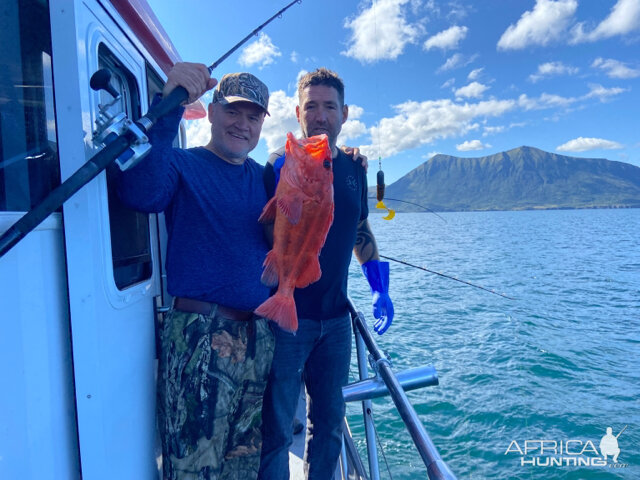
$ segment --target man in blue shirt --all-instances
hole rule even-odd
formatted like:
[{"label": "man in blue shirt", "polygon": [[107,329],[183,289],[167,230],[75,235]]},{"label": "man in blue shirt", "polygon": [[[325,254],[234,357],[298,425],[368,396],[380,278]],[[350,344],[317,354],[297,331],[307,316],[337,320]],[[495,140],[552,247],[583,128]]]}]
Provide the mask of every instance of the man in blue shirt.
[{"label": "man in blue shirt", "polygon": [[[264,480],[289,480],[288,449],[292,442],[293,421],[303,376],[310,402],[308,412],[309,421],[305,467],[310,480],[327,480],[333,477],[341,447],[343,418],[346,411],[341,388],[347,383],[351,352],[351,325],[348,307],[347,287],[348,269],[353,251],[361,264],[374,293],[375,330],[382,335],[393,319],[393,307],[388,295],[388,264],[379,261],[377,246],[368,222],[366,171],[360,163],[352,161],[336,147],[337,138],[348,115],[348,106],[344,104],[344,84],[334,72],[321,68],[302,77],[298,84],[299,104],[295,110],[304,137],[327,133],[333,158],[334,220],[319,258],[322,274],[319,280],[305,288],[296,290],[294,294],[299,324],[297,332],[293,334],[273,325],[276,345],[263,405],[263,443],[259,477]],[[283,164],[282,150],[271,156],[265,170],[265,184],[270,197],[275,193],[277,168]]]},{"label": "man in blue shirt", "polygon": [[[162,438],[164,480],[256,478],[260,456],[260,415],[263,395],[274,347],[273,336],[266,319],[255,316],[252,311],[268,297],[269,290],[260,283],[261,269],[268,247],[258,218],[267,199],[263,182],[263,167],[248,156],[257,144],[268,106],[268,88],[249,72],[224,75],[216,89],[208,111],[212,137],[206,146],[185,150],[171,148],[184,109],[178,108],[160,120],[149,133],[152,150],[137,166],[121,174],[118,190],[123,201],[133,208],[147,212],[165,211],[168,235],[166,262],[168,290],[175,300],[162,325],[158,383],[158,422]],[[162,94],[166,96],[178,85],[188,90],[190,103],[216,85],[205,65],[178,63],[170,72]]]}]

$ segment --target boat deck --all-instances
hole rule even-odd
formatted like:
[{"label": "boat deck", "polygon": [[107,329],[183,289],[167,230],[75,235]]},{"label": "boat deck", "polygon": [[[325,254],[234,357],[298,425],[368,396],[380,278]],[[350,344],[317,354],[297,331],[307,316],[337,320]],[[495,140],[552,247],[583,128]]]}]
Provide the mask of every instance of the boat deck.
[{"label": "boat deck", "polygon": [[301,432],[293,436],[293,442],[289,450],[290,480],[304,480],[303,461],[305,448],[306,418],[306,395],[303,387],[300,392],[297,410],[296,411],[296,418],[302,423],[304,427]]},{"label": "boat deck", "polygon": [[[306,394],[303,386],[300,392],[298,404],[296,412],[296,418],[303,424],[303,428],[301,432],[293,436],[293,442],[289,450],[289,458],[290,480],[305,480],[303,461],[305,449],[306,417]],[[341,480],[341,471],[339,463],[334,476],[334,480]]]}]

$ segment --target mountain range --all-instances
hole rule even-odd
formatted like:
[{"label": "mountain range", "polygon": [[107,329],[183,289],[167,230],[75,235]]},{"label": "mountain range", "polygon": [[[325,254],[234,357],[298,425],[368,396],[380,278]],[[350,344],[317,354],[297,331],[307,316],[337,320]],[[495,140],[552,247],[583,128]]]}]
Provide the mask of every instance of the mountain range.
[{"label": "mountain range", "polygon": [[[386,205],[398,211],[422,211],[419,207],[391,200],[396,199],[421,205],[435,211],[475,211],[498,210],[607,208],[640,208],[640,168],[630,164],[616,161],[565,156],[543,151],[533,147],[524,146],[485,157],[467,158],[438,154],[385,188]],[[375,197],[376,187],[372,185],[369,197]],[[370,200],[370,210],[374,210],[375,200]]]}]

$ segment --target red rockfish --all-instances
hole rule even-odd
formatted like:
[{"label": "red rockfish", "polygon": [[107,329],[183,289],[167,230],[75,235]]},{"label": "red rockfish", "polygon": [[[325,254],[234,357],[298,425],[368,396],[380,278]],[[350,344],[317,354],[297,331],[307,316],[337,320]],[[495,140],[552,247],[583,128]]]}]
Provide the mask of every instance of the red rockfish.
[{"label": "red rockfish", "polygon": [[275,221],[273,249],[267,254],[261,281],[268,286],[278,286],[278,291],[255,310],[256,314],[275,321],[283,329],[294,333],[299,326],[293,294],[295,288],[303,288],[316,281],[322,276],[318,258],[333,220],[334,209],[332,159],[327,136],[323,134],[300,140],[288,132],[285,153],[285,161],[280,173],[280,179],[274,196],[264,208],[259,220],[264,223]]}]

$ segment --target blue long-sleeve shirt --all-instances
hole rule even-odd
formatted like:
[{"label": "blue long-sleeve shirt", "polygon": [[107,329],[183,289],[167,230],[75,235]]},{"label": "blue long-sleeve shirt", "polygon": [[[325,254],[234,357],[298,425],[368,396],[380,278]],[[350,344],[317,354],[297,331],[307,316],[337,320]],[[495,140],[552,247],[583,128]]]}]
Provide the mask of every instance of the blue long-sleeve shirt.
[{"label": "blue long-sleeve shirt", "polygon": [[249,158],[241,165],[230,164],[205,148],[199,147],[185,150],[172,148],[172,141],[177,132],[182,112],[180,108],[161,119],[150,131],[151,152],[135,167],[119,175],[119,193],[122,201],[131,207],[144,212],[165,212],[168,235],[166,262],[168,292],[172,295],[208,301],[243,310],[253,310],[268,297],[269,291],[261,282],[262,264],[269,248],[258,220],[267,199],[263,182],[264,167]]}]

